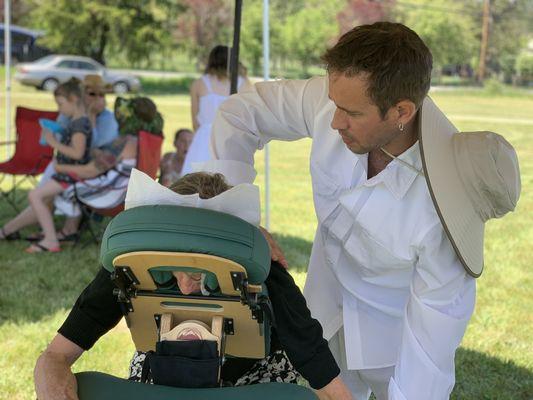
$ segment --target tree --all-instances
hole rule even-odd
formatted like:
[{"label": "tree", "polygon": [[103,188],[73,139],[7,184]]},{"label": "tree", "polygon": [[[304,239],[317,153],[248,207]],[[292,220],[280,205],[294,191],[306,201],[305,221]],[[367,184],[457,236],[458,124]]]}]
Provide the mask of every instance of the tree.
[{"label": "tree", "polygon": [[197,59],[197,69],[206,62],[211,48],[218,44],[222,44],[231,46],[232,40],[232,35],[233,9],[230,4],[232,3],[222,0],[181,0],[183,11],[176,21],[174,28],[174,38],[189,54]]},{"label": "tree", "polygon": [[121,53],[134,65],[143,60],[149,59],[150,54],[167,44],[170,36],[163,26],[163,21],[155,16],[156,7],[170,6],[168,2],[144,0],[119,0],[111,2],[107,0],[34,0],[33,11],[30,16],[35,25],[46,31],[46,35],[41,39],[44,45],[57,52],[89,56],[100,62],[105,63],[106,53],[110,51]]},{"label": "tree", "polygon": [[328,45],[338,32],[334,17],[334,13],[329,13],[318,4],[311,8],[305,8],[294,14],[287,17],[283,30],[283,36],[286,42],[286,52],[293,55],[294,59],[299,60],[302,66],[305,76],[309,65],[320,63],[320,56],[324,52]]},{"label": "tree", "polygon": [[[473,23],[467,11],[462,7],[461,2],[452,2],[444,0],[412,0],[407,8],[396,9],[397,18],[416,32],[421,37],[432,52],[435,70],[446,65],[460,65],[471,64],[474,59],[479,56],[479,42],[476,38],[477,24]],[[402,2],[397,4],[401,6]]]},{"label": "tree", "polygon": [[370,24],[379,21],[388,20],[395,3],[395,0],[385,0],[381,1],[367,0],[348,0],[342,11],[338,13],[337,18],[341,34],[344,34],[356,26],[366,24]]}]

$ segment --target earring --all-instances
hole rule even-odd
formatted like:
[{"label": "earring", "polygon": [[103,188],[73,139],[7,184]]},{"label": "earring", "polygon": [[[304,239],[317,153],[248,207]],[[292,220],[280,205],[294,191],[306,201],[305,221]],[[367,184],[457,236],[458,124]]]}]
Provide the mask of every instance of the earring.
[{"label": "earring", "polygon": [[399,123],[398,126],[398,130],[399,128],[400,132],[403,132],[404,131],[404,127],[403,123]]}]

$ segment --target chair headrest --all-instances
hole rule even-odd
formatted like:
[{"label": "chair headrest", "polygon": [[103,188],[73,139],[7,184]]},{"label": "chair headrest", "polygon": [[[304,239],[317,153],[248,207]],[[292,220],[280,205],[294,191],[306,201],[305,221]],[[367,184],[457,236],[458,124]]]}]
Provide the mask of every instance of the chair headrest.
[{"label": "chair headrest", "polygon": [[270,252],[267,242],[258,228],[235,216],[211,210],[179,206],[151,205],[137,207],[124,211],[115,217],[108,225],[102,239],[100,254],[101,263],[108,271],[113,271],[113,259],[122,254],[140,251],[155,251],[208,254],[232,260],[246,268],[249,284],[261,284],[269,274],[270,266]]}]

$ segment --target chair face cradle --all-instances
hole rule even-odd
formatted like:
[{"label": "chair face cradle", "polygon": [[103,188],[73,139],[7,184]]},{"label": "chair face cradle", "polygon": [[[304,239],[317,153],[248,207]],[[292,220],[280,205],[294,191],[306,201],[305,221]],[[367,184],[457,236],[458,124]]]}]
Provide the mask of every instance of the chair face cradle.
[{"label": "chair face cradle", "polygon": [[[187,320],[199,320],[211,326],[215,317],[222,318],[222,341],[221,356],[227,356],[261,359],[265,357],[269,349],[271,315],[266,289],[263,284],[269,272],[270,260],[268,245],[257,228],[236,217],[209,210],[174,206],[144,206],[128,210],[115,217],[108,226],[102,241],[101,256],[103,265],[114,272],[113,277],[118,288],[116,292],[124,307],[128,324],[137,350],[142,351],[154,350],[160,334],[160,317],[170,314],[174,325]],[[170,288],[164,284],[173,280],[173,271],[202,272],[206,274],[205,283],[213,291],[209,296],[181,294],[175,284]]]},{"label": "chair face cradle", "polygon": [[[260,359],[265,357],[268,349],[265,341],[269,336],[266,332],[264,317],[250,311],[253,304],[242,296],[246,289],[231,277],[237,274],[243,281],[247,281],[246,270],[240,265],[230,260],[215,256],[201,254],[146,251],[126,253],[115,258],[113,262],[116,272],[114,276],[121,286],[128,312],[126,317],[137,351],[153,351],[159,336],[161,315],[172,315],[173,326],[188,320],[199,320],[212,327],[213,317],[222,317],[225,343],[222,356],[228,356]],[[220,294],[208,296],[194,295],[183,295],[176,291],[165,290],[161,291],[149,271],[164,266],[167,273],[175,269],[181,271],[189,270],[210,272],[214,274],[220,286]],[[131,298],[127,293],[132,294]]]},{"label": "chair face cradle", "polygon": [[[265,239],[257,228],[236,217],[209,210],[185,207],[156,205],[138,207],[122,212],[111,221],[102,238],[100,258],[103,266],[111,272],[116,285],[115,294],[121,304],[137,350],[144,351],[164,348],[163,344],[182,346],[183,342],[158,341],[169,332],[173,326],[187,320],[203,321],[219,339],[217,343],[219,357],[215,358],[220,380],[220,366],[226,356],[250,358],[263,358],[269,353],[270,327],[273,315],[264,282],[270,272],[270,251]],[[274,383],[237,387],[215,387],[190,389],[191,386],[159,382],[152,376],[156,385],[146,385],[112,377],[104,374],[87,372],[77,374],[79,400],[143,399],[154,400],[171,398],[182,399],[255,399],[300,400],[316,399],[314,393],[307,388],[292,384]],[[175,271],[203,272],[203,280],[211,295],[184,295],[180,293],[173,275]],[[152,358],[146,356],[153,373]],[[192,348],[207,342],[196,341]],[[169,354],[159,354],[159,361]],[[216,386],[217,378],[215,369],[214,381]]]}]

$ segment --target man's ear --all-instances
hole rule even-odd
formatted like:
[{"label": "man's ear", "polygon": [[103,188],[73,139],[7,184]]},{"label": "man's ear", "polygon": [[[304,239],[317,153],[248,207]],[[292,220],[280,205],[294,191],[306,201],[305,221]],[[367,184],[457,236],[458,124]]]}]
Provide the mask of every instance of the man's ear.
[{"label": "man's ear", "polygon": [[397,119],[397,122],[403,124],[404,126],[413,121],[417,111],[416,105],[412,101],[408,100],[400,100],[394,107]]}]

